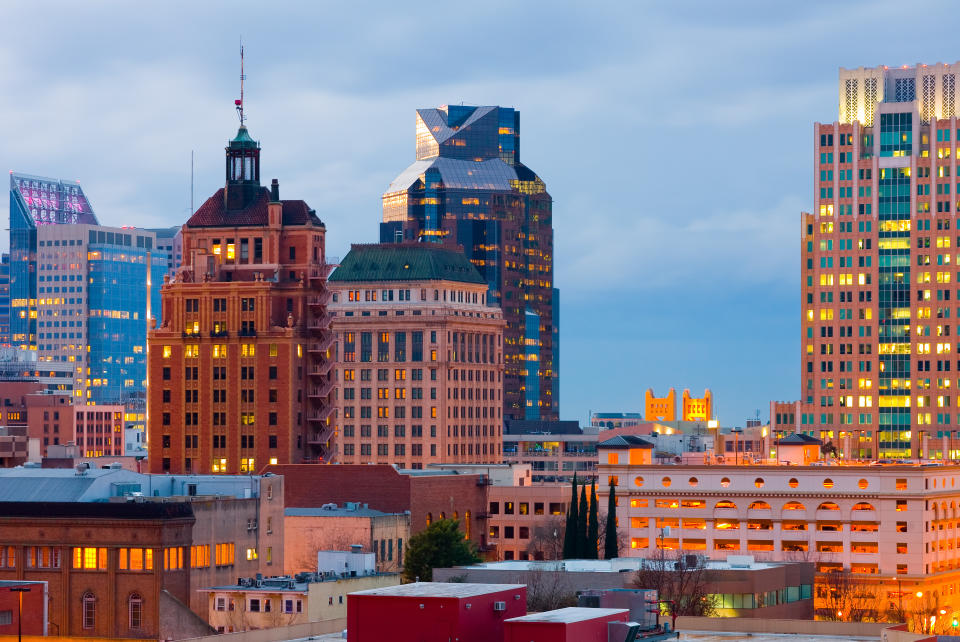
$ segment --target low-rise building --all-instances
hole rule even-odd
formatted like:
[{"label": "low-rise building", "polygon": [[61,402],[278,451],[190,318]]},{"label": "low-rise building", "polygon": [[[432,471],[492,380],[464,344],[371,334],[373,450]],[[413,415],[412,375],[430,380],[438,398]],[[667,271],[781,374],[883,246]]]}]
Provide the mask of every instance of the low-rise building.
[{"label": "low-rise building", "polygon": [[348,642],[377,642],[388,639],[394,642],[418,642],[424,639],[424,631],[431,631],[431,640],[449,639],[464,642],[490,642],[504,639],[504,620],[526,615],[526,587],[518,584],[493,584],[430,582],[418,582],[391,587],[355,592],[348,595]]},{"label": "low-rise building", "polygon": [[348,502],[341,506],[331,503],[315,508],[292,507],[284,510],[284,545],[285,573],[290,574],[306,572],[317,567],[318,553],[330,549],[345,550],[356,545],[375,556],[377,572],[397,572],[401,570],[405,548],[410,536],[410,516],[409,512],[389,513],[373,509],[366,504]]},{"label": "low-rise building", "polygon": [[614,639],[609,633],[610,623],[616,622],[626,624],[629,614],[628,609],[610,608],[598,608],[568,607],[551,611],[531,614],[506,620],[504,624],[504,642],[608,642]]},{"label": "low-rise building", "polygon": [[0,635],[11,636],[22,634],[33,636],[45,636],[49,635],[48,622],[48,587],[46,581],[0,580]]},{"label": "low-rise building", "polygon": [[570,489],[567,485],[547,484],[529,486],[501,485],[493,484],[488,489],[488,506],[486,514],[488,525],[488,547],[487,558],[494,560],[552,560],[562,558],[565,518],[570,497]]},{"label": "low-rise building", "polygon": [[590,418],[592,426],[601,430],[633,426],[637,425],[643,421],[642,413],[636,412],[602,412],[598,413],[592,413]]},{"label": "low-rise building", "polygon": [[575,473],[581,480],[595,476],[597,434],[599,430],[595,428],[581,429],[577,421],[508,420],[505,424],[503,440],[503,459],[507,463],[529,464],[533,472],[532,482],[537,483],[570,483]]}]

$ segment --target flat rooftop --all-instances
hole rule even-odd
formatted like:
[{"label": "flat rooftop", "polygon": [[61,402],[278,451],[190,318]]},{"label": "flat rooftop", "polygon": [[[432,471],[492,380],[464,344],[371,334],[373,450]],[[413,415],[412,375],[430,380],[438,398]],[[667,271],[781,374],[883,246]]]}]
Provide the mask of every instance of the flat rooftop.
[{"label": "flat rooftop", "polygon": [[405,515],[405,513],[389,513],[363,506],[354,508],[341,506],[336,508],[324,508],[320,507],[312,508],[301,508],[293,507],[284,509],[284,516],[325,517],[376,517],[396,515]]},{"label": "flat rooftop", "polygon": [[[520,572],[526,571],[602,572],[618,572],[639,570],[645,558],[637,557],[625,557],[608,560],[518,561],[485,562],[462,568]],[[751,556],[728,556],[727,560],[705,560],[705,568],[709,570],[761,570],[780,567],[793,562],[757,561]]]},{"label": "flat rooftop", "polygon": [[506,622],[528,622],[551,623],[572,623],[597,619],[629,612],[628,609],[606,608],[565,607],[560,609],[508,619]]},{"label": "flat rooftop", "polygon": [[524,589],[525,585],[515,584],[466,583],[424,582],[413,583],[354,592],[350,595],[393,596],[426,597],[435,598],[461,598],[472,597],[514,590]]}]

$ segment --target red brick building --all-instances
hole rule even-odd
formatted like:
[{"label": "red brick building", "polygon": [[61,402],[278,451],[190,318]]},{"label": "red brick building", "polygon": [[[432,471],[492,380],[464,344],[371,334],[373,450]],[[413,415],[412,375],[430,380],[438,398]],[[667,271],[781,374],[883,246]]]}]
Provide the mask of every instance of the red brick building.
[{"label": "red brick building", "polygon": [[281,200],[275,178],[270,189],[260,186],[260,148],[243,125],[226,150],[226,186],[206,201],[183,226],[183,262],[174,278],[162,288],[163,325],[151,331],[148,338],[148,449],[151,472],[250,473],[269,463],[317,462],[329,458],[333,431],[331,393],[334,387],[331,353],[334,340],[329,328],[325,226],[303,200]]},{"label": "red brick building", "polygon": [[337,377],[340,383],[336,394],[337,460],[344,463],[392,463],[402,468],[421,469],[429,463],[498,463],[502,460],[503,388],[503,318],[500,308],[488,303],[487,285],[475,267],[458,249],[430,243],[355,245],[330,277],[332,327],[337,336]]},{"label": "red brick building", "polygon": [[[159,639],[174,633],[190,632],[197,635],[204,629],[186,605],[190,603],[189,554],[194,516],[189,503],[95,503],[1,502],[0,507],[0,580],[44,581],[48,584],[47,611],[53,634],[58,635]],[[161,621],[173,615],[183,623],[173,627],[161,626]]]},{"label": "red brick building", "polygon": [[0,612],[3,623],[0,623],[0,635],[15,636],[19,633],[26,635],[44,636],[48,634],[46,603],[48,599],[47,586],[45,582],[39,581],[22,581],[18,580],[8,581],[0,580]]},{"label": "red brick building", "polygon": [[485,475],[436,473],[401,472],[389,465],[342,465],[324,466],[302,465],[267,466],[264,471],[284,476],[285,508],[318,508],[328,503],[361,502],[376,510],[391,513],[410,511],[410,535],[424,530],[434,519],[453,518],[460,520],[462,528],[471,540],[483,551],[486,547],[486,535],[485,528],[488,479]]}]

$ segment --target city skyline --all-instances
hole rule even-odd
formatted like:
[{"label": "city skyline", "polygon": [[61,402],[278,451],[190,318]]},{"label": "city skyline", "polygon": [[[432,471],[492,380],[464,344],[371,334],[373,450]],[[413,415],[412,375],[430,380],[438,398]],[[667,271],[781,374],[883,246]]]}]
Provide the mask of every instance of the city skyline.
[{"label": "city skyline", "polygon": [[[900,8],[892,2],[756,13],[747,2],[683,16],[656,7],[617,17],[612,4],[590,12],[570,7],[541,17],[535,6],[510,10],[515,20],[501,24],[496,6],[471,20],[499,28],[497,40],[517,47],[484,47],[485,55],[434,61],[429,80],[413,87],[402,72],[428,64],[422,49],[409,41],[412,28],[437,33],[437,50],[460,43],[442,16],[408,16],[391,7],[366,15],[336,15],[337,9],[301,9],[299,20],[249,9],[228,14],[224,4],[191,9],[192,21],[181,22],[182,4],[158,9],[151,31],[118,31],[113,26],[133,19],[124,9],[98,7],[70,19],[45,17],[42,30],[27,7],[17,12],[24,28],[0,45],[1,79],[8,87],[33,87],[32,94],[8,92],[0,100],[0,115],[30,136],[8,135],[0,160],[10,170],[78,179],[105,224],[152,228],[180,224],[190,216],[190,150],[195,150],[195,209],[221,182],[219,148],[234,128],[231,102],[238,92],[238,36],[242,33],[247,51],[247,101],[251,127],[266,146],[264,178],[281,177],[285,192],[304,197],[329,227],[329,254],[343,256],[351,244],[377,240],[382,192],[411,157],[414,110],[459,102],[513,107],[524,113],[524,159],[548,183],[554,202],[556,285],[563,290],[562,418],[586,419],[587,411],[640,411],[645,389],[713,389],[721,421],[739,424],[772,399],[795,399],[798,388],[797,244],[801,212],[814,206],[809,137],[814,121],[830,122],[837,117],[836,78],[840,67],[952,62],[960,58],[949,44],[949,19],[933,25],[921,45],[894,38]],[[759,148],[743,162],[730,162],[730,150]],[[285,29],[284,47],[274,46],[276,29]],[[83,56],[69,56],[70,46],[83,45]],[[78,33],[106,45],[82,44]],[[685,165],[698,167],[698,173],[672,171]],[[547,41],[541,49],[518,43]],[[657,157],[636,150],[658,149]]]}]

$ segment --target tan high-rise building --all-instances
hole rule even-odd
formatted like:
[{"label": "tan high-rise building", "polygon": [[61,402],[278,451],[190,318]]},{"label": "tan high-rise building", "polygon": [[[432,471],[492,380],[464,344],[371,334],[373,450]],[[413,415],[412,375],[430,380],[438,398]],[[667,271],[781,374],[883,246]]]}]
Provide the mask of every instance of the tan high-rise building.
[{"label": "tan high-rise building", "polygon": [[337,336],[337,374],[340,386],[337,404],[338,451],[336,460],[345,463],[392,463],[404,468],[423,468],[425,464],[447,462],[484,463],[501,461],[503,410],[503,318],[500,308],[488,303],[488,287],[472,264],[457,250],[431,243],[405,243],[401,244],[355,245],[330,278],[332,326]]},{"label": "tan high-rise building", "polygon": [[318,462],[328,458],[333,428],[329,398],[333,388],[331,350],[334,340],[329,328],[325,226],[303,200],[280,200],[276,178],[269,189],[260,186],[259,147],[243,125],[226,150],[226,185],[201,205],[182,229],[183,262],[173,278],[162,289],[163,325],[149,333],[148,453],[152,472],[251,473],[270,463]]}]

